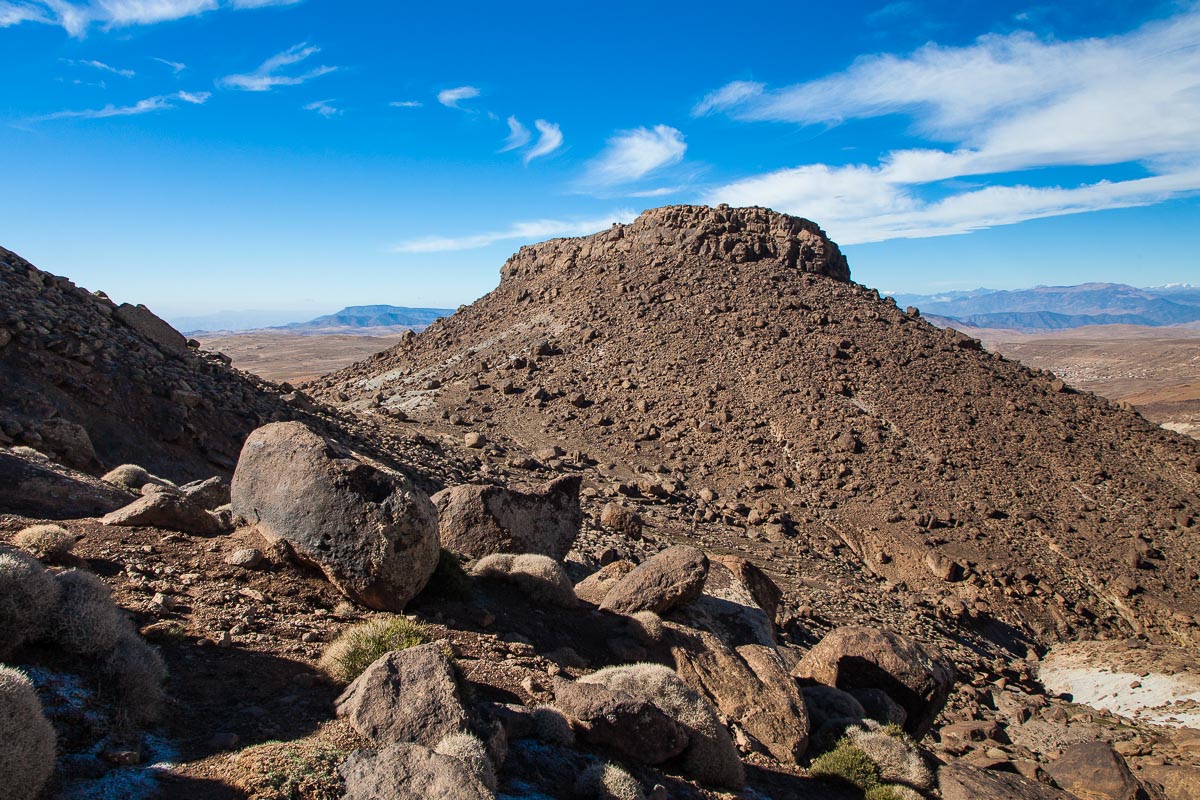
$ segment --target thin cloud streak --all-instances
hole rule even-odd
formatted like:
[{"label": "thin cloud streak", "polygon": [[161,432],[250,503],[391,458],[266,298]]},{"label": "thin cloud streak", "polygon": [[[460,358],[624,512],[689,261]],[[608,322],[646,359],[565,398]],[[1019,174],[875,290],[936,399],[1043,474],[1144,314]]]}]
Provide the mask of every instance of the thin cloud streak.
[{"label": "thin cloud streak", "polygon": [[681,162],[687,149],[683,134],[675,128],[661,124],[648,129],[644,127],[620,132],[609,139],[603,152],[589,163],[583,181],[584,185],[596,187],[608,187],[633,182],[661,169]]},{"label": "thin cloud streak", "polygon": [[154,61],[161,63],[171,68],[176,75],[186,69],[186,64],[180,62],[176,62],[157,57],[152,57]]},{"label": "thin cloud streak", "polygon": [[229,8],[238,10],[297,5],[304,0],[97,0],[84,4],[62,0],[0,0],[0,28],[28,22],[61,26],[71,37],[83,38],[94,23],[107,29],[141,25],[150,25],[199,15],[222,8]]},{"label": "thin cloud streak", "polygon": [[531,132],[514,116],[509,116],[506,121],[510,131],[508,136],[505,140],[504,145],[498,152],[502,153],[523,147],[528,144],[532,137]]},{"label": "thin cloud streak", "polygon": [[114,117],[139,115],[152,112],[177,108],[176,101],[194,105],[203,105],[212,95],[208,92],[198,92],[194,93],[181,91],[172,94],[146,98],[132,105],[125,106],[107,105],[100,109],[80,110],[65,110],[29,119],[28,122],[40,122],[64,119],[100,119]]},{"label": "thin cloud streak", "polygon": [[303,110],[312,111],[327,119],[337,116],[341,116],[344,112],[331,104],[337,101],[331,100],[321,100],[310,103],[303,106]]},{"label": "thin cloud streak", "polygon": [[438,102],[444,106],[456,109],[461,109],[459,103],[465,100],[476,98],[480,95],[480,90],[472,86],[461,86],[453,88],[441,90],[437,95]]},{"label": "thin cloud streak", "polygon": [[621,209],[599,219],[583,220],[563,220],[543,219],[513,223],[508,229],[460,237],[426,237],[407,241],[394,246],[389,251],[396,253],[427,253],[479,249],[502,241],[519,240],[530,243],[552,238],[587,235],[603,230],[615,223],[629,223],[638,215],[630,209]]},{"label": "thin cloud streak", "polygon": [[389,107],[402,108],[419,108],[424,105],[421,101],[406,100],[404,101],[393,101],[389,103]]},{"label": "thin cloud streak", "polygon": [[82,60],[84,61],[71,62],[90,67],[128,78],[132,78],[136,75],[135,70],[116,68],[98,60]]},{"label": "thin cloud streak", "polygon": [[320,48],[303,43],[299,43],[265,61],[251,73],[230,75],[220,79],[219,84],[226,87],[245,91],[264,92],[279,86],[294,86],[336,71],[337,67],[322,65],[302,73],[293,75],[279,74],[283,70],[301,62],[320,52]]}]

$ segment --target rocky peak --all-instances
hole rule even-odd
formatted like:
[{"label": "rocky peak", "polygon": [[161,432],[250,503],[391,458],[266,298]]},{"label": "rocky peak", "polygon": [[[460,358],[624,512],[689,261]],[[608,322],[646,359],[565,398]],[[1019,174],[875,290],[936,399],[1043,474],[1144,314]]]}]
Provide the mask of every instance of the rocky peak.
[{"label": "rocky peak", "polygon": [[733,264],[770,261],[800,272],[826,276],[841,281],[850,281],[848,262],[835,243],[813,222],[759,207],[742,208],[677,205],[647,210],[628,225],[615,224],[607,231],[580,238],[559,239],[524,247],[505,264],[501,271],[503,284],[571,269],[581,259],[594,261],[625,260],[644,262],[655,267],[671,266],[674,260],[681,264],[689,257]]}]

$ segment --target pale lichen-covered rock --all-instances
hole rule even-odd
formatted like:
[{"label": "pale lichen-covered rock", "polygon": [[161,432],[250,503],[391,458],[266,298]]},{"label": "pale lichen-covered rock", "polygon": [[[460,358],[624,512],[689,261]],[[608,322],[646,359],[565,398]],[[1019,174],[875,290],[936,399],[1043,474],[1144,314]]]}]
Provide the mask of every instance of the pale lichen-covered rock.
[{"label": "pale lichen-covered rock", "polygon": [[270,543],[283,543],[300,560],[320,568],[329,580],[351,599],[375,609],[397,611],[423,589],[437,565],[439,554],[436,512],[428,497],[403,475],[323,437],[300,422],[265,425],[248,437],[232,481],[232,511],[246,520]]},{"label": "pale lichen-covered rock", "polygon": [[563,476],[528,492],[499,486],[467,484],[452,487],[436,494],[432,499],[437,508],[440,538],[444,548],[476,558],[496,553],[534,553],[561,560],[567,555],[578,535],[583,518],[579,503],[580,476]]}]

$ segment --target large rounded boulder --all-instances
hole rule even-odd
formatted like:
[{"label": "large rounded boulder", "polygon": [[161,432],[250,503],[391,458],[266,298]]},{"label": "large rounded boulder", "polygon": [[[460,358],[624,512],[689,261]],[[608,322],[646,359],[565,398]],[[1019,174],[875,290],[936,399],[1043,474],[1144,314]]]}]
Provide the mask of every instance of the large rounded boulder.
[{"label": "large rounded boulder", "polygon": [[439,555],[437,513],[428,497],[403,475],[321,436],[299,421],[268,424],[254,431],[245,442],[232,482],[231,495],[234,512],[249,521],[268,542],[284,544],[298,560],[320,568],[328,579],[352,600],[374,609],[397,611],[424,588],[437,564]]}]

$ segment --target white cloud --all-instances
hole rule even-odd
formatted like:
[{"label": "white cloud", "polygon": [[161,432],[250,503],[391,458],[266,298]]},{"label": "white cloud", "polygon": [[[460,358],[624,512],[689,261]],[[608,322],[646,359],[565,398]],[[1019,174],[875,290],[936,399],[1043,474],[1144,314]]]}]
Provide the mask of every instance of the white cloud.
[{"label": "white cloud", "polygon": [[293,65],[299,63],[320,52],[320,48],[304,43],[300,43],[268,59],[251,73],[226,76],[219,81],[221,85],[240,90],[257,92],[268,91],[278,86],[298,85],[314,78],[334,72],[338,68],[323,65],[298,74],[287,75],[278,73]]},{"label": "white cloud", "polygon": [[460,108],[459,103],[464,100],[476,98],[480,95],[480,90],[472,86],[461,86],[440,91],[437,95],[437,99],[440,104],[450,108]]},{"label": "white cloud", "polygon": [[423,103],[419,101],[407,100],[405,101],[393,101],[389,103],[389,106],[399,108],[418,108],[423,106]]},{"label": "white cloud", "polygon": [[663,167],[677,164],[682,160],[687,148],[683,134],[675,128],[659,124],[650,129],[644,127],[620,132],[608,140],[606,147],[587,167],[584,184],[595,186],[611,186],[635,181]]},{"label": "white cloud", "polygon": [[499,152],[507,152],[525,146],[531,140],[532,136],[531,132],[514,116],[507,117],[507,124],[509,128],[509,134],[505,141],[504,145]]},{"label": "white cloud", "polygon": [[[914,132],[932,140],[952,143],[950,149],[922,148],[881,153],[878,163],[837,166],[810,164],[749,177],[711,191],[707,201],[767,205],[813,218],[843,243],[963,232],[1035,218],[1159,202],[1200,190],[1200,11],[1196,8],[1120,36],[1069,41],[1043,41],[1028,33],[983,36],[967,47],[924,46],[908,56],[878,55],[857,59],[847,70],[813,81],[770,91],[758,84],[733,83],[707,96],[694,110],[698,114],[722,111],[737,119],[833,125],[846,121],[901,113],[911,118]],[[1026,185],[1054,182],[1032,176],[1018,184],[1003,174],[1057,167],[1099,167],[1134,163],[1151,177],[1065,186]],[[971,191],[933,184],[968,175],[993,185]]]},{"label": "white cloud", "polygon": [[186,64],[179,62],[175,62],[165,59],[157,57],[153,57],[153,60],[157,61],[169,67],[177,74],[186,69]]},{"label": "white cloud", "polygon": [[335,100],[320,100],[308,104],[303,107],[304,110],[312,111],[327,119],[344,114],[343,110],[331,105]]},{"label": "white cloud", "polygon": [[128,106],[119,106],[109,104],[100,109],[80,110],[67,110],[56,112],[31,119],[30,122],[38,122],[62,119],[99,119],[112,117],[137,115],[176,108],[177,101],[195,105],[204,104],[212,94],[208,92],[193,93],[180,91],[169,95],[151,97]]},{"label": "white cloud", "polygon": [[87,66],[121,76],[131,78],[135,76],[135,71],[128,69],[119,69],[97,60],[86,60],[71,63]]},{"label": "white cloud", "polygon": [[224,7],[238,9],[251,9],[267,7],[296,5],[304,0],[93,0],[83,3],[66,0],[0,0],[0,28],[26,22],[60,25],[70,36],[82,38],[94,22],[109,28],[152,24],[186,18]]},{"label": "white cloud", "polygon": [[526,164],[537,158],[548,155],[562,146],[563,138],[559,125],[540,119],[535,121],[535,126],[540,135],[536,144],[525,153],[524,160]]},{"label": "white cloud", "polygon": [[551,238],[586,235],[600,231],[618,222],[627,224],[637,217],[636,213],[628,209],[621,209],[599,219],[583,220],[562,220],[546,219],[518,222],[503,230],[458,237],[428,237],[410,240],[392,247],[390,251],[398,253],[426,253],[483,248],[501,241],[520,240],[526,243],[532,243]]}]

